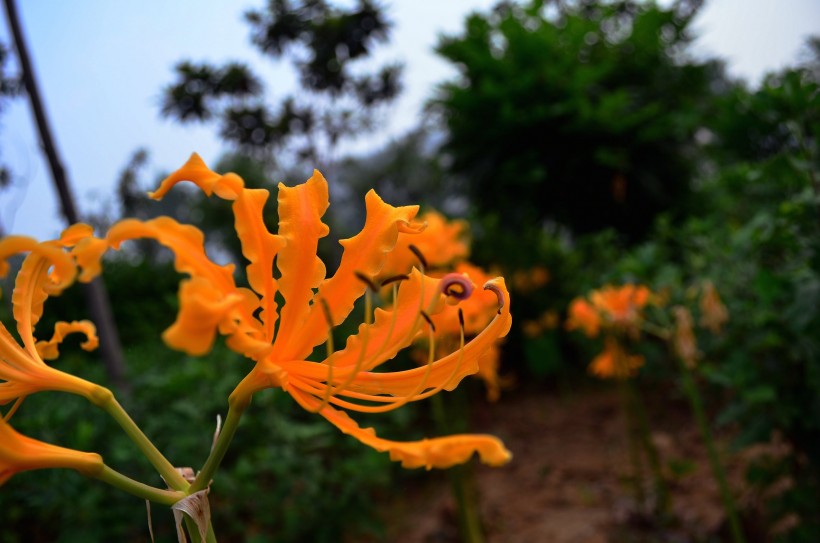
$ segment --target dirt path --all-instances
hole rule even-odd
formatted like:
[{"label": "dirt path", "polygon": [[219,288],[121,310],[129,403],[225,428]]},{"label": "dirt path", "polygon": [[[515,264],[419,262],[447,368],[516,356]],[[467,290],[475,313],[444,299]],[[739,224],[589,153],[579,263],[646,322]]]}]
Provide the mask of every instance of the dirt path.
[{"label": "dirt path", "polygon": [[[488,543],[550,542],[561,543],[589,543],[655,541],[695,542],[718,536],[724,517],[699,438],[684,408],[672,413],[663,412],[666,421],[653,420],[652,440],[660,451],[672,497],[669,519],[661,526],[653,516],[640,515],[636,502],[625,419],[618,394],[608,389],[586,392],[563,399],[552,395],[528,393],[510,394],[497,405],[484,405],[474,408],[475,430],[495,434],[502,438],[515,455],[513,462],[499,470],[475,465],[477,497]],[[403,520],[391,523],[388,540],[400,543],[446,543],[459,541],[454,504],[447,479],[441,477],[402,500]],[[742,479],[741,469],[735,468],[731,480],[738,485]]]}]

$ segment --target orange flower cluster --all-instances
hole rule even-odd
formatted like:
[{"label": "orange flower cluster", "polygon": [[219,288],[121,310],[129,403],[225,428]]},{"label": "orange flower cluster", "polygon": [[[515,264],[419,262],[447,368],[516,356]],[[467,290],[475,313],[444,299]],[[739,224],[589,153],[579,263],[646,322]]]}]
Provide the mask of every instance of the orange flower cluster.
[{"label": "orange flower cluster", "polygon": [[595,337],[604,330],[606,334],[603,352],[594,359],[589,368],[590,373],[601,378],[629,378],[643,365],[643,357],[639,355],[630,355],[625,352],[618,338],[625,335],[636,337],[639,333],[639,327],[643,318],[643,308],[652,301],[652,293],[646,286],[628,284],[618,287],[608,285],[598,290],[592,291],[589,296],[576,298],[570,303],[566,325],[567,330],[581,330],[589,337]]}]

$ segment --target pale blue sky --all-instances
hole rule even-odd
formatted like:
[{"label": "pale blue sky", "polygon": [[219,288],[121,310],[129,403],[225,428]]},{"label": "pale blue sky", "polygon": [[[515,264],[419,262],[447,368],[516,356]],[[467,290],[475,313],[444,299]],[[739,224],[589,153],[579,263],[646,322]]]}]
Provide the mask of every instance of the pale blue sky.
[{"label": "pale blue sky", "polygon": [[[148,177],[180,166],[195,149],[209,162],[217,160],[222,148],[212,127],[179,126],[159,118],[159,90],[172,80],[172,66],[181,59],[221,61],[236,59],[251,63],[264,78],[265,85],[274,97],[286,94],[292,85],[289,70],[272,66],[249,46],[248,29],[241,16],[246,9],[263,5],[263,1],[223,2],[146,0],[141,2],[17,0],[47,110],[81,210],[86,210],[106,201],[120,170],[135,149],[144,146],[152,153]],[[695,24],[700,38],[695,49],[703,55],[724,57],[729,63],[731,74],[756,82],[766,72],[794,63],[807,35],[820,33],[820,2],[816,0],[710,0]],[[385,0],[389,17],[395,22],[390,48],[380,58],[404,61],[406,89],[383,132],[367,141],[374,147],[417,124],[422,103],[428,98],[433,85],[454,75],[452,68],[432,53],[438,34],[459,32],[463,18],[469,11],[489,9],[497,0]],[[55,236],[61,229],[56,200],[36,138],[27,101],[19,100],[0,115],[0,161],[10,165],[19,178],[16,185],[0,195],[0,223],[5,231],[45,238]],[[9,43],[7,25],[3,18],[0,40]]]}]

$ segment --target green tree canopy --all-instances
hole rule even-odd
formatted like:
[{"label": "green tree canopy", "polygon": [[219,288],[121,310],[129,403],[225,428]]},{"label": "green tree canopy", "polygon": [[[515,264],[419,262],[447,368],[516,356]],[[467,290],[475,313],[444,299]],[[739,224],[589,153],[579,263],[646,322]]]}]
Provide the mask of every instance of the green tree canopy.
[{"label": "green tree canopy", "polygon": [[487,236],[498,241],[497,247],[509,247],[510,238],[530,244],[545,224],[558,223],[579,234],[613,227],[633,240],[642,237],[658,213],[677,206],[686,198],[693,169],[694,134],[702,124],[707,99],[723,81],[721,64],[694,60],[686,54],[691,41],[689,27],[698,3],[676,1],[669,9],[635,1],[548,3],[536,0],[524,6],[504,2],[487,14],[474,14],[467,19],[462,35],[441,38],[437,52],[459,68],[460,76],[440,86],[432,105],[449,131],[444,149],[452,156],[451,171],[467,179],[468,193],[479,214],[484,218]]}]

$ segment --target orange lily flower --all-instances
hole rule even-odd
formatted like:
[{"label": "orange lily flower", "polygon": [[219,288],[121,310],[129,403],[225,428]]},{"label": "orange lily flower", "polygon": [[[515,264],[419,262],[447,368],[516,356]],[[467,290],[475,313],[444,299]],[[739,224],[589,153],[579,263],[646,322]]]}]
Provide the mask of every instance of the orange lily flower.
[{"label": "orange lily flower", "polygon": [[607,286],[590,294],[590,300],[595,308],[606,318],[615,324],[631,325],[640,319],[640,310],[649,302],[651,293],[647,287],[628,284],[620,287]]},{"label": "orange lily flower", "polygon": [[585,299],[580,297],[574,299],[569,306],[568,317],[566,324],[567,330],[581,329],[589,337],[594,337],[598,335],[601,325],[601,320],[598,311]]},{"label": "orange lily flower", "polygon": [[0,416],[0,485],[4,484],[8,479],[18,472],[30,470],[49,468],[64,468],[73,469],[88,476],[92,476],[100,472],[104,467],[102,458],[98,454],[78,451],[61,447],[36,440],[20,434],[13,429],[4,418]]},{"label": "orange lily flower", "polygon": [[[209,351],[217,334],[226,335],[228,347],[254,361],[254,367],[232,394],[232,401],[246,403],[255,392],[272,387],[282,388],[306,409],[320,414],[341,430],[409,467],[448,467],[468,460],[476,451],[484,463],[500,466],[512,457],[496,437],[484,435],[462,435],[410,442],[390,441],[377,437],[372,429],[359,427],[342,409],[363,412],[383,412],[455,387],[464,376],[476,373],[480,356],[510,329],[509,297],[502,278],[495,278],[484,285],[496,298],[496,314],[490,323],[465,347],[413,370],[390,372],[374,371],[425,332],[427,318],[433,319],[444,308],[448,281],[427,276],[415,270],[403,277],[391,310],[376,310],[373,322],[363,323],[341,351],[331,352],[320,363],[306,360],[318,345],[330,340],[331,329],[345,320],[358,300],[383,271],[387,255],[395,248],[400,232],[418,233],[424,226],[414,221],[418,206],[394,207],[386,204],[371,190],[366,197],[367,218],[360,234],[340,242],[345,250],[335,275],[325,278],[325,266],[316,255],[318,240],[329,233],[321,219],[329,205],[327,183],[318,171],[304,184],[290,188],[280,183],[278,192],[279,232],[272,235],[264,224],[262,210],[269,196],[268,190],[245,188],[243,180],[233,172],[222,175],[211,171],[196,154],[180,169],[169,176],[151,196],[160,200],[177,182],[191,181],[207,194],[232,201],[236,229],[246,261],[247,289],[235,285],[233,266],[218,266],[206,256],[202,232],[166,217],[145,221],[127,219],[111,227],[106,240],[115,249],[125,240],[151,237],[174,251],[176,269],[190,276],[180,284],[180,314],[163,336],[168,346],[198,356]],[[277,296],[285,301],[279,307]]]},{"label": "orange lily flower", "polygon": [[[17,400],[12,412],[25,396],[42,390],[57,390],[82,395],[90,399],[99,386],[51,367],[43,361],[57,358],[58,346],[67,334],[77,332],[85,334],[87,339],[81,346],[87,350],[93,350],[98,344],[94,326],[90,321],[58,322],[51,340],[43,341],[35,339],[35,327],[42,315],[44,303],[49,296],[59,294],[75,280],[88,281],[98,272],[97,259],[106,246],[101,240],[91,237],[91,228],[85,225],[76,225],[64,231],[59,240],[40,242],[26,236],[10,236],[0,240],[0,275],[8,272],[7,258],[19,253],[29,253],[23,261],[17,277],[12,297],[13,313],[23,345],[19,344],[0,322],[0,405]],[[83,270],[78,274],[78,263]]]},{"label": "orange lily flower", "polygon": [[644,361],[643,357],[639,355],[631,355],[625,352],[618,342],[612,338],[606,338],[604,351],[594,358],[589,367],[589,372],[593,375],[602,379],[611,378],[624,379],[633,376],[639,368],[643,365]]}]

